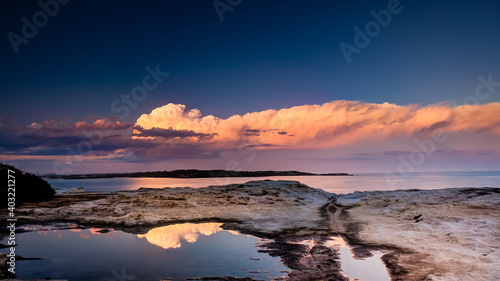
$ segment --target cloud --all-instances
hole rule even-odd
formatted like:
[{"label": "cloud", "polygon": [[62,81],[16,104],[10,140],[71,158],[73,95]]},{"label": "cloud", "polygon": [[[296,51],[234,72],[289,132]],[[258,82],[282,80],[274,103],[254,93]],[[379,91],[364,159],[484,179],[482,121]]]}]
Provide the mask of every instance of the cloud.
[{"label": "cloud", "polygon": [[[151,113],[140,116],[136,123],[122,123],[115,118],[102,118],[90,117],[83,121],[70,124],[66,118],[60,121],[50,120],[25,126],[0,126],[0,158],[12,160],[34,160],[47,161],[51,158],[67,162],[80,159],[92,161],[139,162],[152,162],[176,159],[217,161],[230,156],[244,161],[258,150],[263,158],[263,151],[276,152],[281,156],[302,153],[308,157],[315,151],[323,158],[326,150],[331,149],[344,153],[369,153],[378,157],[395,157],[388,155],[376,156],[384,151],[410,151],[415,149],[415,140],[429,138],[437,129],[448,135],[446,143],[439,145],[449,150],[500,152],[499,140],[500,130],[500,103],[491,103],[483,105],[467,105],[454,107],[443,103],[426,106],[364,103],[353,101],[335,101],[319,105],[305,105],[276,110],[272,109],[233,116],[225,119],[211,115],[203,116],[198,109],[187,110],[184,105],[170,104],[154,109]],[[86,149],[82,157],[65,160],[65,156],[79,154],[78,146],[90,141],[92,145],[90,150]],[[336,153],[327,157],[349,160],[354,157]],[[99,142],[94,142],[97,135],[103,135]],[[360,161],[367,156],[356,156]]]},{"label": "cloud", "polygon": [[33,123],[28,126],[26,127],[28,128],[36,130],[39,130],[43,128],[43,125],[37,123]]},{"label": "cloud", "polygon": [[135,124],[131,123],[121,123],[117,120],[103,119],[98,119],[93,122],[82,121],[74,124],[70,124],[65,120],[60,121],[50,120],[46,121],[41,124],[37,123],[33,123],[25,127],[13,126],[2,126],[0,129],[0,154],[9,155],[15,154],[22,155],[61,155],[68,154],[68,146],[74,150],[78,144],[98,135],[103,137],[101,142],[93,147],[93,152],[99,152],[99,150],[107,150],[106,153],[112,153],[112,150],[132,146],[128,141],[130,139],[131,127]]},{"label": "cloud", "polygon": [[105,118],[101,119],[96,119],[93,123],[89,123],[86,121],[82,121],[75,123],[75,125],[74,129],[77,130],[125,130],[129,129],[134,125],[130,123],[121,123],[121,122],[117,120],[103,119]]},{"label": "cloud", "polygon": [[218,134],[214,133],[210,134],[201,133],[197,133],[191,130],[175,130],[171,128],[165,129],[158,128],[154,127],[151,129],[145,129],[139,126],[134,126],[134,132],[133,136],[142,137],[160,137],[166,139],[170,139],[179,138],[183,139],[192,137],[200,139],[205,138],[210,138]]},{"label": "cloud", "polygon": [[[136,125],[146,129],[167,129],[179,131],[188,130],[193,133],[211,135],[220,147],[230,147],[242,140],[248,140],[253,143],[267,146],[292,148],[299,149],[324,148],[350,144],[367,139],[374,141],[410,135],[427,136],[437,129],[447,132],[489,132],[495,135],[500,135],[500,103],[491,103],[483,105],[466,105],[453,107],[443,103],[426,106],[365,103],[357,101],[334,101],[320,105],[305,105],[277,110],[270,109],[264,111],[248,113],[244,115],[234,115],[226,119],[219,118],[212,115],[202,116],[198,109],[193,109],[186,113],[184,105],[171,103],[155,109],[149,114],[144,114],[137,120]],[[175,141],[184,141],[180,139]]]}]

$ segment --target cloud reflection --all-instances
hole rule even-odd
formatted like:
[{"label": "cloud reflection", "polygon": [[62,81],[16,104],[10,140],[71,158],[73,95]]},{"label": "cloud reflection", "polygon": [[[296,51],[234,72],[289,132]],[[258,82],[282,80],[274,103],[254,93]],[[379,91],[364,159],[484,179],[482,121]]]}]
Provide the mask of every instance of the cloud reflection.
[{"label": "cloud reflection", "polygon": [[[160,227],[152,229],[145,234],[136,235],[140,238],[146,238],[149,243],[163,248],[164,249],[171,249],[180,248],[182,239],[189,243],[193,243],[197,241],[200,234],[207,236],[209,236],[223,230],[221,227],[222,223],[204,223],[198,224],[187,223],[183,224],[179,224]],[[229,232],[237,236],[238,232]]]},{"label": "cloud reflection", "polygon": [[[72,232],[78,233],[78,236],[84,239],[88,239],[92,237],[93,236],[102,236],[108,238],[114,237],[115,233],[113,229],[95,228],[90,228],[88,229],[70,229],[71,233]],[[102,231],[104,230],[109,230],[107,231]]]}]

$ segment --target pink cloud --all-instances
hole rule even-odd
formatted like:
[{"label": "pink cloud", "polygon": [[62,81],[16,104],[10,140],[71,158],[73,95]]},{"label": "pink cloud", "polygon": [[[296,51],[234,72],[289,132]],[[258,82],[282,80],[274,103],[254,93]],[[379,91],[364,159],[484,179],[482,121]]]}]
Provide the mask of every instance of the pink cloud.
[{"label": "pink cloud", "polygon": [[[190,160],[182,167],[209,167],[225,165],[224,159],[246,157],[258,149],[260,158],[264,158],[264,151],[271,153],[265,163],[271,163],[277,157],[282,159],[300,154],[302,159],[309,157],[313,159],[327,158],[350,162],[368,159],[394,157],[386,153],[393,151],[411,151],[416,149],[415,140],[428,138],[438,130],[447,135],[447,142],[439,145],[439,150],[483,153],[500,153],[500,103],[454,106],[443,103],[426,106],[366,103],[354,101],[333,101],[320,105],[305,105],[277,110],[273,109],[222,118],[212,115],[204,115],[197,109],[186,110],[186,106],[178,104],[169,104],[155,109],[148,114],[144,114],[134,123],[121,123],[115,118],[89,119],[71,124],[65,119],[61,121],[50,120],[40,124],[34,123],[26,127],[0,127],[0,160],[5,161],[21,161],[25,163],[55,160],[69,165],[74,161],[91,161],[93,166],[100,162],[157,162],[176,159]],[[103,136],[98,143],[94,143],[90,152],[78,155],[74,153],[79,143],[89,142],[88,133],[95,129]],[[251,168],[262,169],[260,164]],[[98,134],[89,134],[94,138]],[[355,155],[363,152],[367,155]],[[319,156],[312,157],[314,152]]]},{"label": "pink cloud", "polygon": [[[184,104],[169,104],[155,109],[149,114],[143,114],[135,124],[146,130],[167,129],[181,131],[189,130],[195,134],[204,134],[213,136],[206,146],[219,147],[231,147],[242,140],[248,141],[261,148],[312,149],[334,147],[359,142],[367,139],[378,141],[398,137],[396,136],[428,135],[437,129],[447,132],[466,132],[470,133],[489,132],[495,135],[500,135],[500,103],[491,103],[483,105],[466,105],[454,107],[444,104],[436,104],[427,106],[365,103],[356,101],[335,101],[319,105],[305,105],[277,110],[272,109],[240,115],[234,115],[226,119],[219,118],[212,115],[202,116],[199,110],[195,109],[186,112]],[[197,137],[185,138],[172,138],[164,141],[172,143],[208,142]]]},{"label": "pink cloud", "polygon": [[93,122],[89,123],[90,122],[84,121],[76,122],[74,128],[76,131],[81,130],[125,130],[131,128],[133,124],[123,123],[117,120],[111,120],[103,118],[104,119],[98,119]]}]

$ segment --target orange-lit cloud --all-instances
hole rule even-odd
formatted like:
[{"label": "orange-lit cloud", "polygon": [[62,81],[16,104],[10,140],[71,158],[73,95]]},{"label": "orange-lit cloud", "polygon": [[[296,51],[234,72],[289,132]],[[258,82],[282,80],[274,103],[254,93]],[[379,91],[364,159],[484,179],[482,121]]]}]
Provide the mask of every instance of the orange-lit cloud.
[{"label": "orange-lit cloud", "polygon": [[165,130],[202,134],[212,138],[206,139],[195,136],[163,139],[166,142],[181,142],[206,143],[214,146],[227,147],[241,140],[246,140],[260,147],[282,147],[292,149],[324,148],[353,143],[362,139],[381,140],[402,135],[427,134],[438,128],[446,132],[489,132],[500,136],[500,103],[491,103],[483,105],[464,105],[455,107],[445,104],[436,104],[427,106],[365,103],[356,101],[334,101],[320,105],[304,105],[276,110],[272,109],[240,115],[234,115],[226,119],[219,118],[212,115],[202,116],[198,109],[186,111],[184,105],[171,103],[155,109],[149,114],[143,114],[136,122],[137,129],[150,130],[144,137],[152,138],[154,131]]},{"label": "orange-lit cloud", "polygon": [[[446,134],[446,142],[436,147],[442,158],[452,159],[458,154],[473,153],[464,157],[472,162],[474,152],[480,160],[500,153],[500,103],[454,106],[444,103],[425,106],[365,103],[356,101],[334,101],[319,105],[305,105],[277,110],[273,109],[232,116],[225,119],[210,115],[205,116],[197,109],[186,110],[186,106],[178,104],[169,104],[155,109],[148,114],[144,114],[134,123],[120,123],[114,118],[89,119],[72,124],[67,120],[36,123],[26,126],[0,126],[0,161],[16,161],[23,164],[48,163],[46,172],[66,173],[77,172],[73,169],[85,161],[89,162],[88,169],[100,163],[111,161],[129,164],[134,170],[133,163],[156,162],[178,159],[186,160],[182,168],[204,168],[221,167],[233,169],[225,159],[245,159],[249,152],[260,150],[259,160],[246,169],[262,169],[266,163],[268,169],[282,169],[286,163],[302,163],[304,158],[321,161],[335,159],[339,161],[373,161],[377,159],[395,157],[402,152],[415,151],[415,140],[425,140],[438,130]],[[53,160],[64,165],[64,169],[53,170]],[[494,160],[489,159],[483,165],[494,165]],[[177,160],[171,169],[179,168]],[[276,162],[278,158],[283,159],[281,163]]]},{"label": "orange-lit cloud", "polygon": [[140,238],[146,238],[149,243],[156,245],[165,249],[176,248],[181,248],[181,238],[190,243],[195,243],[198,239],[200,234],[207,236],[211,235],[222,230],[221,223],[205,223],[197,224],[188,223],[184,224],[171,225],[152,229],[148,232],[149,233],[137,235]]}]

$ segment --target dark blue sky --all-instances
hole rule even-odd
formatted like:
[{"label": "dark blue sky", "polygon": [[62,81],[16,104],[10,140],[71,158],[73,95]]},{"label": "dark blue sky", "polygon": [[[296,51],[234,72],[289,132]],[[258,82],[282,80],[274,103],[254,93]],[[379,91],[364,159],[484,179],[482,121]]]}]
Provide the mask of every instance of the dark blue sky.
[{"label": "dark blue sky", "polygon": [[[23,15],[31,20],[34,13],[41,9],[36,1],[8,1],[0,2],[1,33],[3,38],[0,44],[1,63],[0,88],[2,95],[0,114],[4,124],[18,124],[23,126],[36,122],[68,116],[71,121],[81,120],[89,114],[105,117],[115,114],[110,110],[111,102],[141,83],[147,65],[160,64],[162,70],[171,74],[133,111],[126,121],[134,122],[139,115],[169,102],[186,104],[188,108],[199,108],[203,114],[213,114],[221,117],[261,110],[327,102],[341,99],[380,103],[387,102],[402,104],[419,103],[424,105],[444,101],[451,101],[461,104],[466,96],[474,93],[478,75],[498,77],[500,70],[500,5],[498,1],[401,1],[402,12],[392,16],[391,22],[348,64],[339,47],[342,41],[353,44],[354,26],[364,27],[372,18],[369,11],[386,9],[388,1],[281,1],[245,0],[232,11],[224,13],[224,21],[220,21],[211,1],[73,1],[61,6],[59,11],[28,43],[19,45],[19,54],[15,53],[7,37],[8,32],[21,33]],[[500,101],[499,94],[487,101]]]},{"label": "dark blue sky", "polygon": [[[435,144],[436,152],[426,158],[418,171],[489,170],[498,166],[500,148],[498,140],[499,109],[500,55],[500,1],[432,1],[428,0],[314,1],[215,0],[216,3],[241,3],[219,17],[212,0],[194,1],[138,1],[52,0],[26,1],[6,0],[0,2],[0,62],[0,159],[36,172],[72,173],[189,168],[247,169],[286,169],[323,172],[346,171],[399,171],[404,159],[410,159],[416,148],[415,140],[429,139],[428,131],[443,128],[449,131],[448,142]],[[110,109],[113,102],[142,84],[148,67],[170,74],[127,114]],[[484,106],[468,110],[455,108],[476,93],[479,76],[495,81],[488,89],[492,94],[480,101]],[[373,38],[363,47],[356,28],[365,30],[375,20],[371,11],[392,11],[390,22],[379,30],[367,29]],[[45,15],[47,22],[32,36],[26,33],[28,24],[43,21]],[[349,64],[340,45],[357,45],[357,53],[351,54]],[[89,144],[88,130],[104,132],[105,138]],[[39,2],[52,8],[52,16],[46,16]],[[250,161],[243,146],[258,156]],[[261,112],[242,117],[226,118],[248,112]],[[11,46],[12,37],[25,42]],[[292,107],[301,106],[290,110],[266,111]],[[153,139],[140,137],[155,135]]]}]

